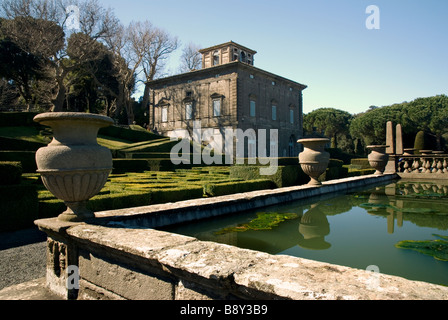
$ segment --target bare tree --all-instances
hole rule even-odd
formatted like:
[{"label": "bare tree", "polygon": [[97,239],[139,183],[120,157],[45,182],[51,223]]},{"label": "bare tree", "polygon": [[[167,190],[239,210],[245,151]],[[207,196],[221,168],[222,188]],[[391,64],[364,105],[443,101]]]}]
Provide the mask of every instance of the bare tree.
[{"label": "bare tree", "polygon": [[179,70],[180,73],[184,73],[200,69],[201,68],[202,60],[201,54],[199,53],[200,47],[196,44],[195,44],[191,42],[186,46],[184,48],[181,57],[181,62]]},{"label": "bare tree", "polygon": [[[107,41],[115,32],[118,21],[111,10],[102,8],[97,0],[72,1],[64,0],[4,0],[1,5],[1,12],[4,17],[14,22],[8,30],[7,36],[11,37],[24,50],[45,58],[48,63],[53,69],[54,84],[53,111],[62,111],[66,96],[67,88],[70,84],[67,80],[67,75],[78,66],[74,62],[78,64],[84,63],[90,59],[99,57],[93,57],[90,51],[96,41]],[[72,13],[67,9],[71,5],[79,9],[79,30],[73,30],[71,25],[67,23]],[[75,42],[78,49],[71,52],[77,51],[78,55],[69,59],[68,49],[69,39],[77,35],[78,31],[87,36],[77,38]],[[48,23],[53,23],[60,28],[49,28]]]},{"label": "bare tree", "polygon": [[[162,72],[170,55],[178,48],[179,44],[178,38],[172,36],[164,30],[153,26],[149,21],[148,21],[134,23],[129,26],[129,40],[132,45],[132,48],[135,55],[141,57],[141,68],[143,72],[142,79],[138,80],[144,82],[144,89],[142,101],[142,108],[148,108],[150,90],[146,82],[153,80],[157,77],[162,75]],[[144,39],[143,41],[139,39]]]}]

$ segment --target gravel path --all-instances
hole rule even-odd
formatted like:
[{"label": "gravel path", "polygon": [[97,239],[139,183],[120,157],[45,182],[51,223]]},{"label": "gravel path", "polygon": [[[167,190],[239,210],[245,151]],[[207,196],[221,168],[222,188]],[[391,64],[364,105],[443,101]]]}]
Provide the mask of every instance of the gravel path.
[{"label": "gravel path", "polygon": [[0,233],[0,290],[9,286],[44,277],[46,272],[46,234],[40,231],[36,227],[24,230],[14,232]]}]

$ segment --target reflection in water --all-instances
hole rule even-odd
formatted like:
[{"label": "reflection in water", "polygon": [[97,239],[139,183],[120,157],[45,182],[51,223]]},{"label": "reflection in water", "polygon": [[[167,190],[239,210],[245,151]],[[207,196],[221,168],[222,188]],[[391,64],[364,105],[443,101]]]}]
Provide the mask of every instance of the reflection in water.
[{"label": "reflection in water", "polygon": [[367,203],[360,204],[360,206],[366,209],[369,214],[387,217],[387,230],[389,234],[394,233],[395,219],[398,227],[402,227],[404,217],[408,220],[418,222],[417,224],[421,226],[440,228],[446,231],[448,213],[447,202],[442,200],[448,200],[448,187],[444,185],[421,182],[409,183],[396,183],[390,184],[384,187],[378,187],[371,192]]},{"label": "reflection in water", "polygon": [[448,262],[434,261],[426,256],[422,258],[409,250],[400,249],[395,246],[398,242],[408,240],[432,240],[434,234],[448,235],[448,185],[417,182],[400,182],[340,196],[326,196],[270,207],[264,211],[242,213],[164,229],[165,230],[195,237],[201,240],[213,241],[274,254],[285,254],[364,269],[371,264],[378,265],[382,272],[440,284],[448,285]]},{"label": "reflection in water", "polygon": [[316,204],[311,205],[311,207],[302,217],[300,221],[298,231],[303,237],[298,244],[301,248],[320,250],[327,249],[332,245],[325,241],[325,236],[330,233],[330,228],[328,220],[325,214],[320,210],[321,204],[316,203]]}]

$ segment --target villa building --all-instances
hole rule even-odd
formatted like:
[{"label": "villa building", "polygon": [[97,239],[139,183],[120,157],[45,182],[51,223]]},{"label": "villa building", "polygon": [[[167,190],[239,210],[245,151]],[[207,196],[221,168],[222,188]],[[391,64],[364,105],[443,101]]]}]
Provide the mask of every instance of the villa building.
[{"label": "villa building", "polygon": [[[200,50],[202,57],[202,69],[193,71],[148,82],[151,92],[149,115],[149,128],[164,136],[177,137],[193,137],[193,126],[200,121],[201,130],[209,133],[209,142],[216,150],[224,152],[229,149],[223,136],[226,129],[243,130],[253,129],[256,135],[259,129],[278,129],[278,156],[297,156],[299,152],[297,141],[303,135],[302,118],[302,92],[307,86],[254,67],[255,51],[231,41],[226,43]],[[248,136],[247,149],[244,156],[257,156],[255,147],[257,136]],[[267,141],[268,150],[272,142]],[[271,138],[268,132],[266,139]]]}]

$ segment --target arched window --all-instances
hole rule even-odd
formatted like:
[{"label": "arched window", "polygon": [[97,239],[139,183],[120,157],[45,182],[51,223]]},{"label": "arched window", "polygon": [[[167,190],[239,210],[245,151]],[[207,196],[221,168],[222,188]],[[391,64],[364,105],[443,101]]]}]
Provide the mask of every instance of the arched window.
[{"label": "arched window", "polygon": [[243,50],[240,54],[240,61],[242,62],[246,62],[246,55],[244,51]]}]

